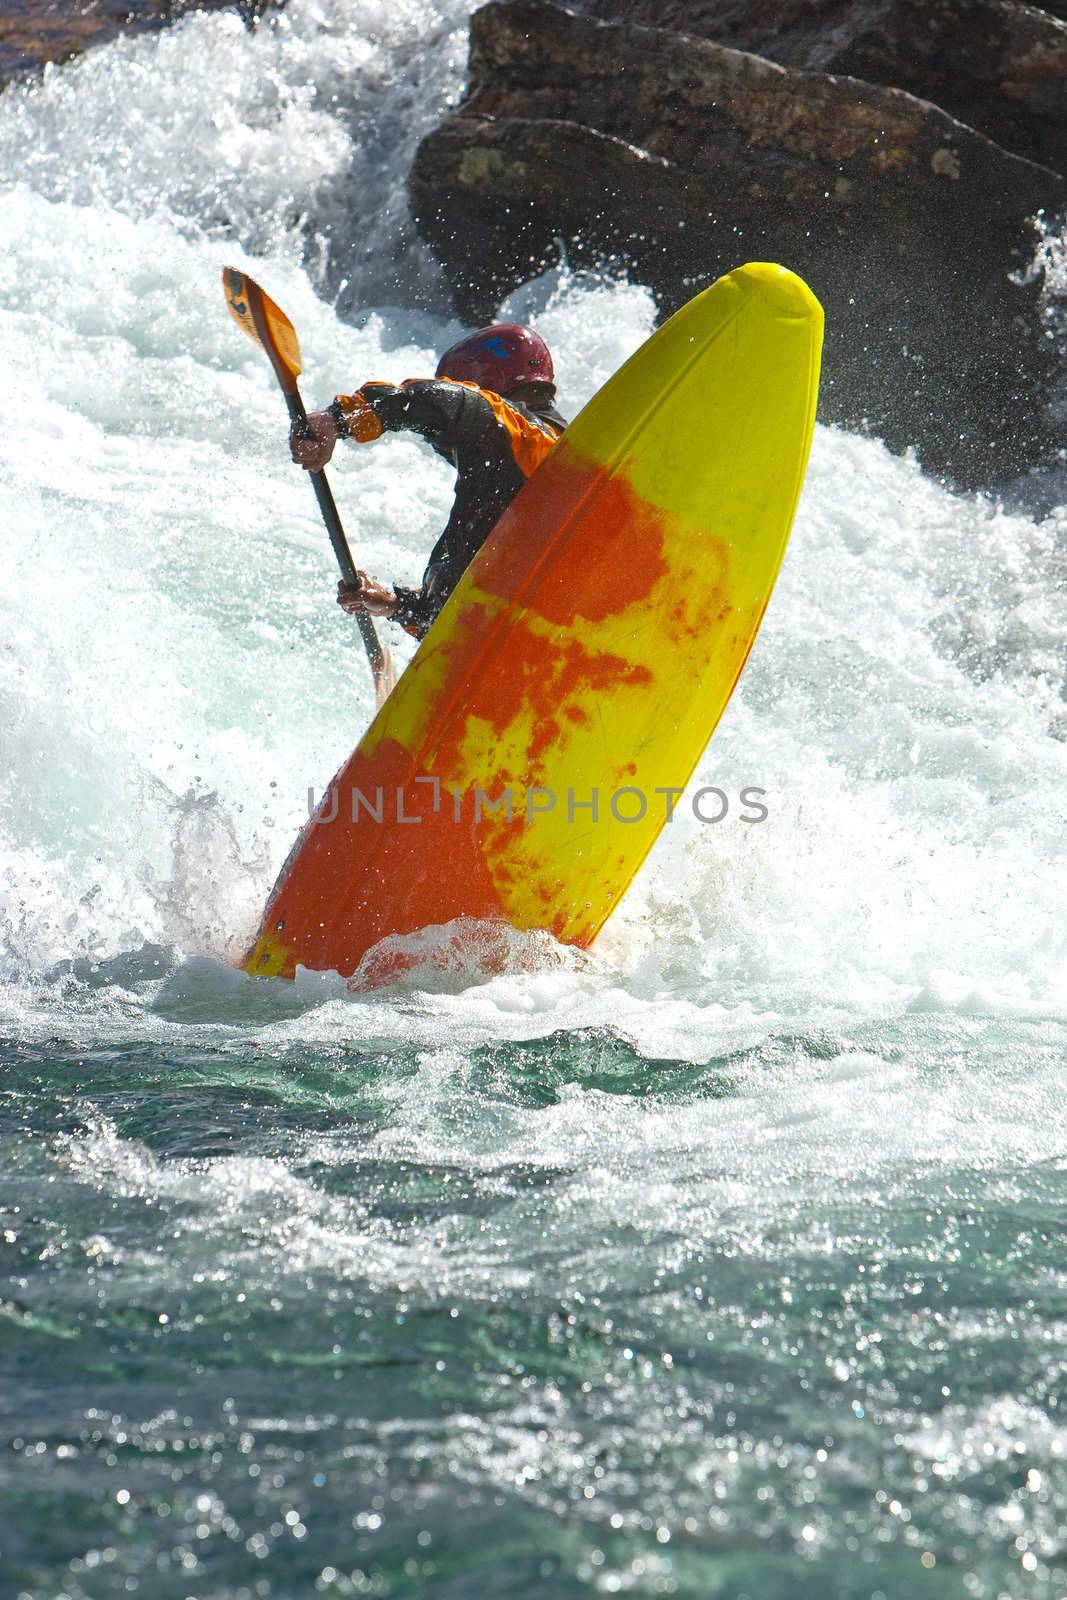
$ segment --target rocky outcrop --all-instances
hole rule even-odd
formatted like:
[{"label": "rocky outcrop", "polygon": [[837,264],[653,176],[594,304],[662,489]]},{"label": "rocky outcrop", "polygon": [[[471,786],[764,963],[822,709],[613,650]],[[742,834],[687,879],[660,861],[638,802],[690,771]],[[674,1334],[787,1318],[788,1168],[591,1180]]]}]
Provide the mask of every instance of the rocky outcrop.
[{"label": "rocky outcrop", "polygon": [[[459,311],[471,322],[489,318],[503,295],[566,250],[573,262],[614,262],[653,287],[665,312],[742,259],[780,259],[805,275],[825,304],[829,323],[822,416],[854,425],[865,423],[896,447],[916,444],[927,467],[969,484],[988,484],[1040,461],[1055,443],[1045,404],[1057,356],[1036,308],[1040,281],[1023,281],[1035,247],[1034,214],[1067,208],[1067,183],[1055,171],[1003,148],[927,100],[882,84],[779,61],[692,34],[576,13],[544,0],[494,0],[472,19],[469,97],[419,148],[411,176],[412,203],[420,229],[446,267]],[[789,0],[775,8],[777,48],[815,61],[818,49],[858,50],[859,29],[825,34],[826,19],[862,9],[825,0]],[[687,26],[723,30],[732,14],[735,34],[757,44],[749,5],[626,0],[626,12],[684,13]],[[590,0],[599,9],[621,14],[625,0]],[[865,0],[867,19],[892,7]],[[803,50],[799,21],[810,28]]]},{"label": "rocky outcrop", "polygon": [[248,21],[263,10],[267,0],[19,0],[19,4],[0,15],[0,84],[52,62],[68,59],[95,44],[103,43],[124,32],[158,28],[193,10],[236,8]]},{"label": "rocky outcrop", "polygon": [[1040,9],[1011,0],[777,0],[773,7],[753,5],[750,0],[579,0],[574,8],[606,20],[638,23],[692,34],[730,47],[760,54],[782,65],[817,72],[850,75],[879,85],[901,88],[926,99],[1014,153],[1067,173],[1067,21],[1067,0]]}]

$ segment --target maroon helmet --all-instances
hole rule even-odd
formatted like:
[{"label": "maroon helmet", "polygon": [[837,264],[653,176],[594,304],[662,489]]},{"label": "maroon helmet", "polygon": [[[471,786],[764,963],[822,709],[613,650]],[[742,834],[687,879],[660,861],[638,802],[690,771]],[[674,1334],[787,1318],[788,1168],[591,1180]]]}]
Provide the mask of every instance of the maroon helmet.
[{"label": "maroon helmet", "polygon": [[528,327],[513,322],[487,326],[461,339],[440,357],[435,377],[470,383],[503,396],[521,384],[535,382],[554,383],[554,369],[551,355],[545,342]]}]

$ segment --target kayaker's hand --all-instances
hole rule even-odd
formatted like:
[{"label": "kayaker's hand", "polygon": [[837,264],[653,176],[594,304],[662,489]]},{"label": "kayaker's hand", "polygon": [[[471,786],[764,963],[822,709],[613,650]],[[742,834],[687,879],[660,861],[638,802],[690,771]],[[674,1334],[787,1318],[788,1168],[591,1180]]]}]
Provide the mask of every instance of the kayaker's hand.
[{"label": "kayaker's hand", "polygon": [[326,410],[307,414],[307,424],[308,436],[294,424],[290,431],[290,447],[293,461],[308,471],[320,471],[331,459],[338,435],[336,422],[332,414]]},{"label": "kayaker's hand", "polygon": [[353,615],[361,612],[376,617],[391,617],[398,607],[398,598],[388,586],[368,577],[364,572],[357,572],[358,584],[350,585],[341,580],[338,585],[338,603],[347,614]]}]

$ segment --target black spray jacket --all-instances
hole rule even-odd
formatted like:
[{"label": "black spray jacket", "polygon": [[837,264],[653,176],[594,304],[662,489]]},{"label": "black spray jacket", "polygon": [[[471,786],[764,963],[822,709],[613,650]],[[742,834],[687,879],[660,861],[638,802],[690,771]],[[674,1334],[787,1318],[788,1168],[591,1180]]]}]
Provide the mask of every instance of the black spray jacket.
[{"label": "black spray jacket", "polygon": [[551,386],[543,385],[544,399],[522,403],[507,400],[470,384],[434,379],[410,380],[402,384],[367,383],[354,396],[339,396],[332,407],[342,432],[365,443],[389,431],[413,431],[430,443],[457,471],[455,499],[447,525],[432,550],[419,590],[394,586],[401,604],[394,618],[418,639],[424,636],[478,549],[531,473],[543,462],[566,425],[553,407]]}]

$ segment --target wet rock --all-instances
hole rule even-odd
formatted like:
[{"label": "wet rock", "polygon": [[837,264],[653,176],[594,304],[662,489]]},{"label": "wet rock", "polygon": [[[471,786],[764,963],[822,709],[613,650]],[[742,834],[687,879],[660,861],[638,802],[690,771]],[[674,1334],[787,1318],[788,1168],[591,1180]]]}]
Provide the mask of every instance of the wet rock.
[{"label": "wet rock", "polygon": [[578,0],[574,8],[607,20],[637,23],[693,34],[731,47],[756,53],[785,66],[854,76],[885,86],[902,88],[928,100],[1011,151],[1067,173],[1067,0],[1040,9],[1011,0],[779,0],[771,9],[742,0]]},{"label": "wet rock", "polygon": [[[665,312],[743,259],[778,258],[805,275],[827,307],[828,333],[822,416],[851,425],[865,424],[897,448],[915,443],[926,466],[968,484],[990,484],[1044,459],[1056,441],[1045,407],[1058,358],[1037,309],[1040,280],[1022,281],[1035,249],[1034,214],[1067,208],[1067,183],[1056,172],[1009,152],[924,99],[882,85],[777,62],[687,34],[576,14],[544,0],[493,1],[472,18],[469,96],[457,113],[422,141],[409,184],[418,225],[446,267],[459,312],[471,322],[491,317],[501,297],[565,251],[575,264],[613,262],[653,287]],[[821,8],[791,0],[797,12]]]}]

